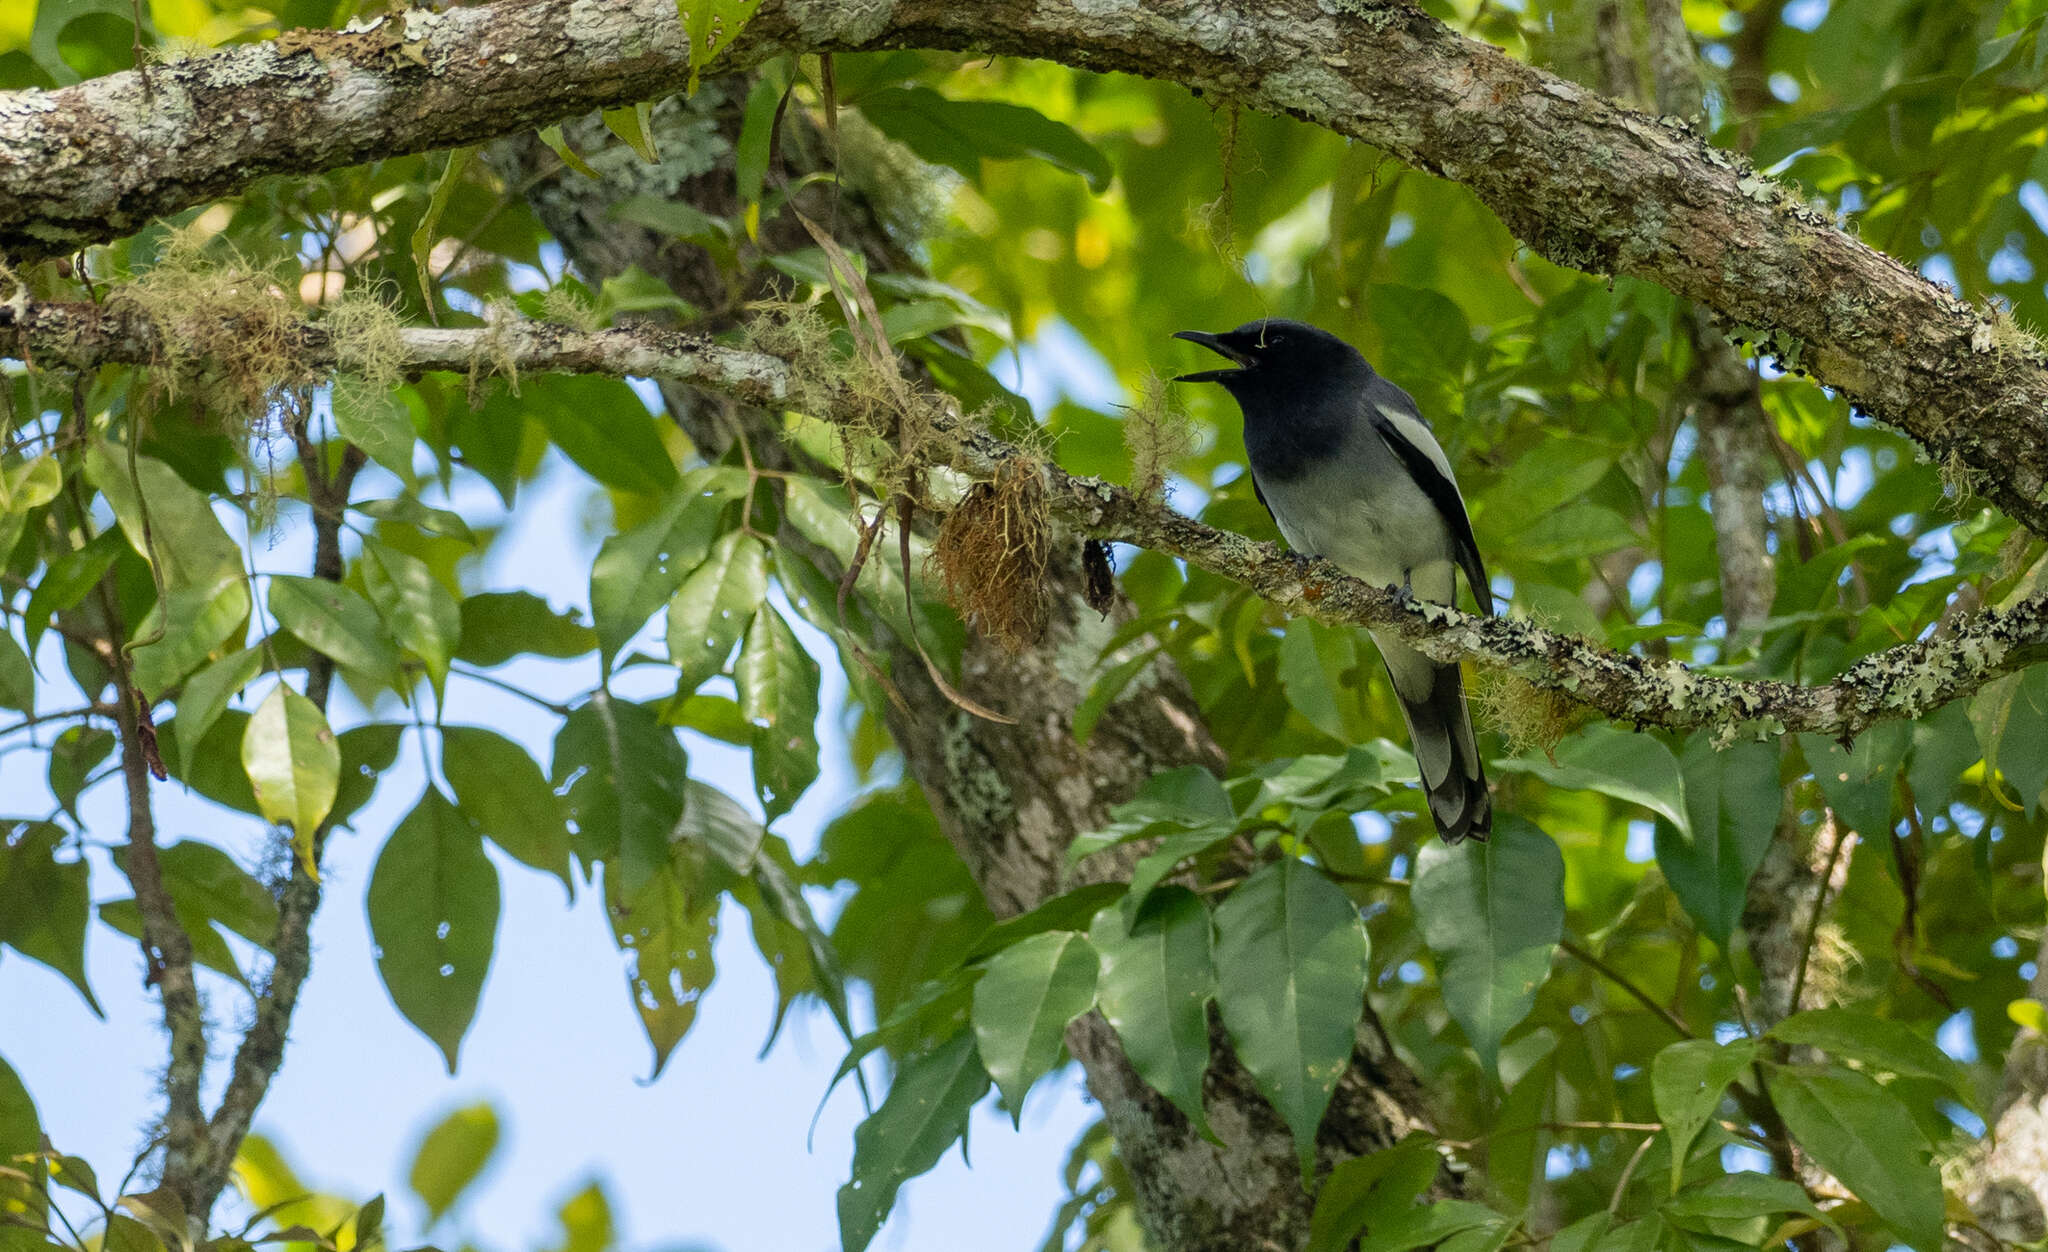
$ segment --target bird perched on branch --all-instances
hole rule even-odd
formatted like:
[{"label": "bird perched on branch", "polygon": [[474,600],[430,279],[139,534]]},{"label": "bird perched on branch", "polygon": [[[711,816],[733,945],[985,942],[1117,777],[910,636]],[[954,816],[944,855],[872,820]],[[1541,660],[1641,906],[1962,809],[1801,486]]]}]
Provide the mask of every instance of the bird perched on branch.
[{"label": "bird perched on branch", "polygon": [[[1354,347],[1326,331],[1294,321],[1265,318],[1220,334],[1182,330],[1175,335],[1228,358],[1235,367],[1180,375],[1176,382],[1218,382],[1239,402],[1255,490],[1291,546],[1302,554],[1324,557],[1354,577],[1448,605],[1455,603],[1457,570],[1462,569],[1482,614],[1494,612],[1490,586],[1449,461],[1409,395],[1380,376]],[[1490,796],[1457,665],[1434,662],[1389,632],[1373,631],[1406,720],[1435,826],[1447,843],[1486,838],[1491,822]]]}]

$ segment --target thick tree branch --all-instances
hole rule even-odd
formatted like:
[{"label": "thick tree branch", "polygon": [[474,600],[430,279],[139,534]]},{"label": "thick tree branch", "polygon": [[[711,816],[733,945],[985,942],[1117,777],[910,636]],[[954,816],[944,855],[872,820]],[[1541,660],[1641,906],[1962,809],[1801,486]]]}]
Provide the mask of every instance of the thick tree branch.
[{"label": "thick tree branch", "polygon": [[[1246,586],[1290,613],[1331,623],[1392,629],[1429,657],[1507,670],[1619,721],[1675,728],[1756,726],[1850,738],[1879,721],[1918,717],[2048,655],[2048,594],[1974,616],[1940,633],[1864,657],[1830,683],[1806,685],[1705,675],[1676,662],[1623,653],[1517,619],[1477,617],[1366,585],[1335,568],[1178,515],[1164,505],[1097,479],[1076,477],[1048,464],[1044,469],[1049,507],[1068,525],[1091,537],[1155,549]],[[702,336],[641,325],[587,332],[549,323],[509,322],[486,329],[405,328],[401,368],[409,371],[489,369],[509,362],[525,373],[556,371],[660,378],[762,405],[803,404],[834,421],[833,397],[801,399],[798,370],[782,358],[720,346]],[[141,315],[76,304],[30,304],[0,309],[0,352],[69,368],[112,363],[147,364],[162,357],[156,330]],[[944,422],[953,468],[986,478],[1025,453],[961,422]],[[297,359],[311,371],[333,370],[337,351],[324,330],[310,322],[298,328]]]},{"label": "thick tree branch", "polygon": [[[1291,114],[1377,145],[1412,165],[1467,184],[1528,246],[1562,266],[1650,279],[1709,307],[1789,365],[1809,372],[1920,441],[1936,459],[1977,469],[1983,494],[2026,525],[2048,534],[2047,374],[2041,349],[1905,266],[1836,229],[1831,217],[1681,125],[1630,110],[1455,32],[1414,8],[1365,0],[1272,0],[1240,5],[1145,0],[1071,5],[1043,0],[770,0],[717,59],[719,69],[744,68],[784,52],[923,47],[1054,59],[1078,67],[1167,78],[1266,112]],[[672,93],[686,78],[685,43],[670,0],[524,0],[430,14],[413,10],[363,33],[305,32],[149,70],[111,75],[57,91],[0,94],[0,248],[31,258],[130,232],[154,216],[235,191],[267,173],[311,173],[374,158],[482,141],[579,112]],[[232,128],[195,124],[206,117],[235,117]]]}]

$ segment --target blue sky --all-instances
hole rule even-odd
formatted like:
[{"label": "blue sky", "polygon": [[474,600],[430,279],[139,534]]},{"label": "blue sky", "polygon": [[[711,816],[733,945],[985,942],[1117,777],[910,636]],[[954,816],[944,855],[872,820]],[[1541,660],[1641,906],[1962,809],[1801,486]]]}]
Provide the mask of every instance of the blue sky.
[{"label": "blue sky", "polygon": [[[381,838],[418,798],[424,781],[418,732],[411,732],[371,805],[328,848],[326,902],[314,925],[315,961],[284,1066],[257,1121],[311,1185],[360,1198],[389,1193],[393,1247],[423,1241],[522,1252],[554,1241],[554,1207],[593,1178],[605,1183],[627,1247],[802,1252],[837,1248],[834,1193],[846,1179],[860,1097],[845,1083],[809,1128],[844,1046],[824,1013],[797,1011],[772,1052],[757,1060],[775,1001],[742,915],[728,907],[715,950],[719,973],[694,1026],[657,1082],[646,1084],[651,1052],[625,993],[622,964],[594,891],[567,905],[560,883],[493,852],[505,896],[492,971],[455,1077],[446,1076],[437,1050],[400,1018],[375,975],[362,897]],[[156,1085],[165,1059],[159,1015],[133,942],[95,923],[87,944],[91,983],[107,1015],[100,1021],[62,977],[9,951],[0,963],[0,1054],[21,1074],[58,1149],[85,1157],[104,1181],[121,1177],[161,1109]],[[1059,1198],[1066,1151],[1094,1114],[1071,1065],[1034,1091],[1018,1131],[989,1103],[976,1112],[969,1168],[958,1152],[906,1189],[875,1247],[897,1251],[1038,1248]],[[556,458],[520,499],[478,589],[524,588],[587,610],[587,571],[598,538],[581,525],[589,484]],[[417,1139],[450,1109],[482,1100],[497,1105],[506,1133],[497,1161],[465,1205],[432,1230],[403,1183]],[[826,667],[823,777],[776,829],[804,857],[856,787],[832,724],[845,687],[821,636],[805,636]],[[200,837],[258,865],[268,836],[254,820],[218,809],[172,783],[155,790],[161,841]],[[459,678],[451,684],[447,722],[492,725],[546,758],[555,720],[505,692]],[[119,786],[101,786],[86,801],[95,902],[129,895],[107,852],[125,836]],[[17,815],[49,812],[43,755],[18,735],[0,758],[0,809]],[[596,664],[519,660],[496,674],[558,700],[589,690]],[[692,773],[739,798],[751,797],[749,762],[742,751],[689,735]],[[248,999],[228,981],[202,973],[214,1041],[213,1095]],[[303,572],[311,539],[302,511],[282,518],[278,540],[255,545],[261,571]],[[1024,375],[1032,392],[1048,398],[1078,353],[1025,350]],[[51,637],[40,653],[43,708],[78,704]],[[365,719],[343,696],[334,713],[338,728]],[[458,486],[459,507],[494,505]]]}]

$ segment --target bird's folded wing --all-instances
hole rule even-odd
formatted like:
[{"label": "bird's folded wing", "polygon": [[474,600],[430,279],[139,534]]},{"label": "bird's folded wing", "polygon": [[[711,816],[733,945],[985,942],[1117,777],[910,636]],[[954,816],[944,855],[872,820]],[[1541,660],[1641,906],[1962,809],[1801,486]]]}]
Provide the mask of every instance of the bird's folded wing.
[{"label": "bird's folded wing", "polygon": [[1452,539],[1455,555],[1472,589],[1481,613],[1491,616],[1494,610],[1490,585],[1465,506],[1445,454],[1405,393],[1380,379],[1373,380],[1380,384],[1368,398],[1367,409],[1372,425],[1441,514]]}]

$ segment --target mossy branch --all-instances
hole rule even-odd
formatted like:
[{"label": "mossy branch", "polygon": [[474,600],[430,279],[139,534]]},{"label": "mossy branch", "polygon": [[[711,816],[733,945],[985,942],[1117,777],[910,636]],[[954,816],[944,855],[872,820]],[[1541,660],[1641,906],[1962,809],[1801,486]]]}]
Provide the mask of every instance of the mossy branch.
[{"label": "mossy branch", "polygon": [[[1917,718],[2048,655],[2048,593],[1965,618],[1940,633],[1863,657],[1832,682],[1806,685],[1705,674],[1674,661],[1621,652],[1515,618],[1475,616],[1366,584],[1322,560],[1304,560],[1277,547],[1180,516],[1160,500],[1098,479],[1076,476],[947,412],[942,399],[926,397],[921,455],[980,481],[995,481],[1025,465],[1042,476],[1044,509],[1082,536],[1154,549],[1241,584],[1288,612],[1333,624],[1391,629],[1427,656],[1504,671],[1616,721],[1642,726],[1820,733],[1847,740],[1880,721]],[[680,382],[756,405],[794,407],[828,422],[874,424],[873,397],[835,388],[817,362],[722,346],[707,337],[642,325],[589,331],[552,323],[512,321],[481,329],[404,328],[389,349],[400,374],[513,367],[523,374],[557,372],[649,377]],[[156,332],[144,315],[76,304],[31,303],[0,311],[0,354],[73,367],[157,361]],[[292,330],[298,368],[331,372],[348,350],[318,324],[302,322]]]}]

